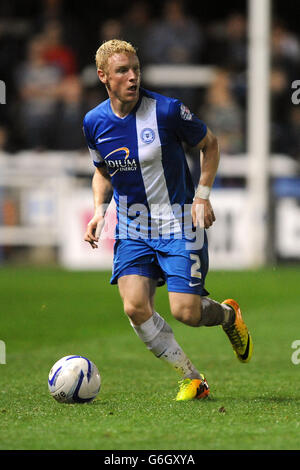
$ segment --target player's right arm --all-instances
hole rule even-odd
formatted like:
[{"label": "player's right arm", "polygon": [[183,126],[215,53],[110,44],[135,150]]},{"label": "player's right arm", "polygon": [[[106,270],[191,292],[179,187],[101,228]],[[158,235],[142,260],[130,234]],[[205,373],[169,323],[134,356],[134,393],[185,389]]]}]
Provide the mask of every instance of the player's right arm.
[{"label": "player's right arm", "polygon": [[105,209],[111,200],[113,191],[110,177],[105,166],[97,167],[96,166],[92,181],[92,186],[94,205],[94,215],[87,225],[86,231],[84,236],[84,240],[89,243],[93,249],[98,247],[97,242],[99,241],[99,237],[104,224]]}]

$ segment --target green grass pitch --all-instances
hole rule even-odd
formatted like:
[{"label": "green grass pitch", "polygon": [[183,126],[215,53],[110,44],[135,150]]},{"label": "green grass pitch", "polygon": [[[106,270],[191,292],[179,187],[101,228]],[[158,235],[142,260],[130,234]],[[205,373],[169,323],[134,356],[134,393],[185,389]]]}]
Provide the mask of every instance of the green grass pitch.
[{"label": "green grass pitch", "polygon": [[[178,375],[164,363],[152,356],[132,330],[123,311],[117,288],[109,284],[110,273],[86,272],[68,272],[58,269],[2,268],[0,272],[0,339],[6,343],[6,364],[0,364],[0,449],[45,450],[89,449],[122,450],[177,450],[300,449],[300,366],[292,362],[292,342],[300,339],[299,320],[299,270],[286,267],[250,272],[210,272],[207,278],[207,287],[212,298],[221,301],[228,297],[238,300],[254,340],[254,354],[250,364],[242,364],[237,361],[227,338],[220,327],[204,328],[192,328],[175,321],[170,315],[166,287],[158,288],[156,299],[156,309],[171,324],[177,340],[201,372],[205,373],[211,388],[211,394],[208,400],[179,403],[173,401],[177,391]],[[50,367],[61,357],[70,354],[82,354],[96,363],[101,373],[102,385],[98,398],[90,404],[78,405],[59,404],[48,393],[47,380]]]}]

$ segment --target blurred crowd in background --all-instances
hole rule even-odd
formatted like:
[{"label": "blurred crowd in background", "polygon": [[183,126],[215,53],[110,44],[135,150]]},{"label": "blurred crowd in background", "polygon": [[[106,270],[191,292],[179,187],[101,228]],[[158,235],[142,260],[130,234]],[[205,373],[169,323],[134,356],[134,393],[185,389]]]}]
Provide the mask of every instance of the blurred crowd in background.
[{"label": "blurred crowd in background", "polygon": [[[0,7],[0,79],[6,83],[6,106],[0,106],[0,150],[13,154],[23,149],[56,150],[86,150],[86,145],[82,132],[82,118],[87,111],[107,98],[106,91],[98,80],[94,60],[95,51],[103,41],[115,38],[127,40],[137,48],[142,68],[149,64],[187,64],[210,65],[216,67],[215,77],[208,86],[193,89],[184,87],[151,89],[180,99],[208,125],[218,137],[223,154],[239,154],[246,151],[247,68],[247,17],[245,11],[229,11],[221,18],[208,20],[201,17],[201,8],[196,14],[188,7],[188,3],[177,0],[160,1],[160,9],[153,9],[151,0],[124,2],[126,9],[118,9],[120,2],[111,0],[110,4],[115,4],[115,15],[108,9],[102,11],[99,1],[97,10],[92,10],[96,3],[88,0],[78,8],[63,0],[26,1],[28,12],[33,7],[34,15],[22,15],[16,6],[18,2],[3,0]],[[271,152],[289,155],[300,161],[300,107],[291,104],[291,83],[300,77],[300,37],[281,19],[273,16],[271,34],[271,73],[270,80],[271,102]],[[82,13],[83,9],[89,10],[89,15]]]}]

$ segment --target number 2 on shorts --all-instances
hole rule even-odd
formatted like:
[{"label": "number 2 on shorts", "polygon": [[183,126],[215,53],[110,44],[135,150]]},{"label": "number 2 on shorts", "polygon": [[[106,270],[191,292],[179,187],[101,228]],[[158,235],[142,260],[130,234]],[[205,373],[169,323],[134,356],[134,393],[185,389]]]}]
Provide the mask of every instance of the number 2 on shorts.
[{"label": "number 2 on shorts", "polygon": [[195,262],[191,265],[191,277],[201,279],[202,277],[202,273],[200,272],[201,264],[200,260],[199,255],[192,253],[190,255],[190,259]]}]

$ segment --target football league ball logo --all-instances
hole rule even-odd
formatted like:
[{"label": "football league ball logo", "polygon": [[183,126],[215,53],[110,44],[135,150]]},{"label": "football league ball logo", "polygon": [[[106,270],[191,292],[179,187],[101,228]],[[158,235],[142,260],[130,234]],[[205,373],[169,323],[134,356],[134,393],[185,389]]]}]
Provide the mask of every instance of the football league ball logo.
[{"label": "football league ball logo", "polygon": [[182,104],[181,105],[180,110],[180,114],[182,119],[187,121],[191,121],[193,117],[191,112],[188,107]]}]

